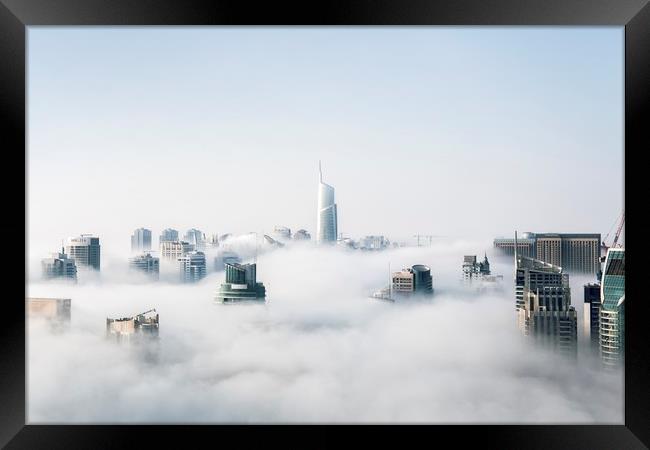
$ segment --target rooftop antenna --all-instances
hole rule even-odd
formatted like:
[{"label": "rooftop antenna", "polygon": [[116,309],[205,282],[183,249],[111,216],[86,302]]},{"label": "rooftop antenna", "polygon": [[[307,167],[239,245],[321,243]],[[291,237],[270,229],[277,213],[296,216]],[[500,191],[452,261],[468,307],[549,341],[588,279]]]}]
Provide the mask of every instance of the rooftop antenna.
[{"label": "rooftop antenna", "polygon": [[319,179],[321,184],[323,182],[322,171],[321,165],[321,161],[319,159]]}]

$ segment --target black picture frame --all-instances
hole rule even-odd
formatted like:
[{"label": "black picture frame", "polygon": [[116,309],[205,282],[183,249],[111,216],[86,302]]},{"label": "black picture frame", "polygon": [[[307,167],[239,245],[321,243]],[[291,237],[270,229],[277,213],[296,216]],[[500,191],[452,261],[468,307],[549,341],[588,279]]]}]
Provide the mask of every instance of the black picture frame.
[{"label": "black picture frame", "polygon": [[[32,25],[541,25],[557,26],[578,25],[616,25],[625,27],[625,169],[626,194],[642,190],[641,153],[649,147],[646,119],[650,95],[650,7],[647,0],[486,0],[424,1],[353,0],[346,2],[271,2],[182,0],[0,0],[0,102],[4,170],[1,178],[6,212],[1,227],[5,235],[17,238],[23,225],[8,217],[20,217],[20,211],[26,212],[27,191],[26,126],[26,27]],[[25,305],[13,294],[3,301],[4,320],[0,330],[2,353],[0,360],[0,444],[12,448],[120,448],[165,443],[178,434],[191,447],[203,439],[224,445],[228,438],[236,437],[239,445],[267,445],[270,440],[280,439],[289,447],[337,446],[343,443],[338,435],[343,426],[328,427],[317,425],[295,426],[84,426],[26,425],[25,334]],[[616,426],[584,425],[484,425],[364,426],[343,428],[367,439],[389,445],[404,445],[417,439],[430,445],[447,441],[454,447],[470,442],[489,448],[545,448],[631,449],[650,447],[650,371],[648,367],[648,300],[642,295],[639,278],[632,275],[626,283],[629,294],[626,306],[625,425]],[[626,239],[633,243],[625,252],[632,274],[639,272],[641,242],[633,230],[637,223],[643,223],[641,210],[647,201],[626,209]],[[19,266],[12,260],[5,269],[6,280],[18,279]],[[20,197],[20,165],[25,166],[24,203]]]}]

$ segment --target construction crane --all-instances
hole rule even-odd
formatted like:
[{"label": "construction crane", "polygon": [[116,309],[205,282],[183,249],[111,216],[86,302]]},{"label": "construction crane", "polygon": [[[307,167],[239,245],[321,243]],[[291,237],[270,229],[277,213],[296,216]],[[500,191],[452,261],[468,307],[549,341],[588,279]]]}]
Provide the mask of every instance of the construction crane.
[{"label": "construction crane", "polygon": [[417,246],[420,247],[420,238],[427,238],[429,243],[429,246],[431,246],[432,240],[434,236],[432,235],[423,235],[417,234],[412,237],[418,238],[417,239]]},{"label": "construction crane", "polygon": [[[607,246],[607,241],[611,231],[607,233],[602,243],[602,250],[606,253],[609,248],[613,248],[622,247],[618,242],[624,225],[625,219],[625,215],[623,211],[620,217],[620,221],[613,239],[611,246]],[[601,256],[601,262],[605,260],[605,256]]]}]

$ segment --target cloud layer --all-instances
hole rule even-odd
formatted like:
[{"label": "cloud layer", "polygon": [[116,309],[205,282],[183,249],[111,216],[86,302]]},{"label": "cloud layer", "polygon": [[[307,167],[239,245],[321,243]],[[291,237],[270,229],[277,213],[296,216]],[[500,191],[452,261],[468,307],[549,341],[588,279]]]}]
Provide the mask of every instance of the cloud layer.
[{"label": "cloud layer", "polygon": [[[321,250],[306,244],[258,254],[258,279],[267,285],[267,305],[214,305],[213,295],[224,275],[216,271],[196,285],[183,285],[162,279],[157,283],[121,276],[117,270],[105,270],[95,279],[82,278],[76,286],[32,280],[28,295],[72,298],[72,318],[69,330],[55,335],[40,321],[30,320],[28,342],[28,419],[30,423],[205,423],[226,422],[249,423],[373,423],[388,422],[425,423],[623,423],[623,373],[603,371],[583,343],[576,362],[565,360],[524,340],[516,330],[510,259],[491,258],[493,273],[504,274],[504,291],[479,295],[463,289],[459,283],[463,254],[482,254],[489,242],[439,242],[431,248],[407,248],[371,253],[334,248]],[[368,293],[387,284],[389,261],[393,271],[419,262],[431,266],[436,294],[431,303],[391,304],[367,298]],[[137,314],[154,306],[160,314],[160,340],[148,348],[121,345],[105,340],[105,318]],[[581,312],[583,279],[572,280],[573,305]]]}]

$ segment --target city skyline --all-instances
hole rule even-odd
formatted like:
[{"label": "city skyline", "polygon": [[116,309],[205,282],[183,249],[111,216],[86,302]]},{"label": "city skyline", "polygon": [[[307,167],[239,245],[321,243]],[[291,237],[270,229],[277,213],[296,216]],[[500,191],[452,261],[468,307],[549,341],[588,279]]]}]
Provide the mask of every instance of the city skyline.
[{"label": "city skyline", "polygon": [[[277,224],[317,234],[313,207],[315,164],[320,159],[326,165],[328,182],[337,188],[339,232],[347,235],[427,233],[455,237],[479,234],[488,237],[510,234],[513,224],[520,230],[551,229],[561,233],[590,232],[605,234],[622,208],[622,31],[614,28],[562,29],[497,28],[488,30],[456,28],[346,30],[226,29],[56,29],[29,27],[28,249],[44,254],[67,233],[94,232],[113,246],[118,236],[143,225],[157,231],[170,226],[183,231],[193,227],[210,232],[271,231]],[[163,182],[162,176],[175,170],[190,171],[195,188],[180,201],[173,201],[181,187]],[[68,180],[55,195],[83,202],[82,210],[59,205],[49,187],[63,172]],[[532,180],[543,180],[547,203],[541,209],[531,200],[538,192]],[[587,179],[611,179],[612,173],[621,183],[590,183]],[[228,193],[235,184],[240,202]],[[409,48],[398,55],[385,49]],[[193,88],[179,81],[191,76]],[[185,64],[168,66],[178,56]],[[146,51],[146,64],[138,59]],[[489,214],[497,206],[501,214]]]}]

